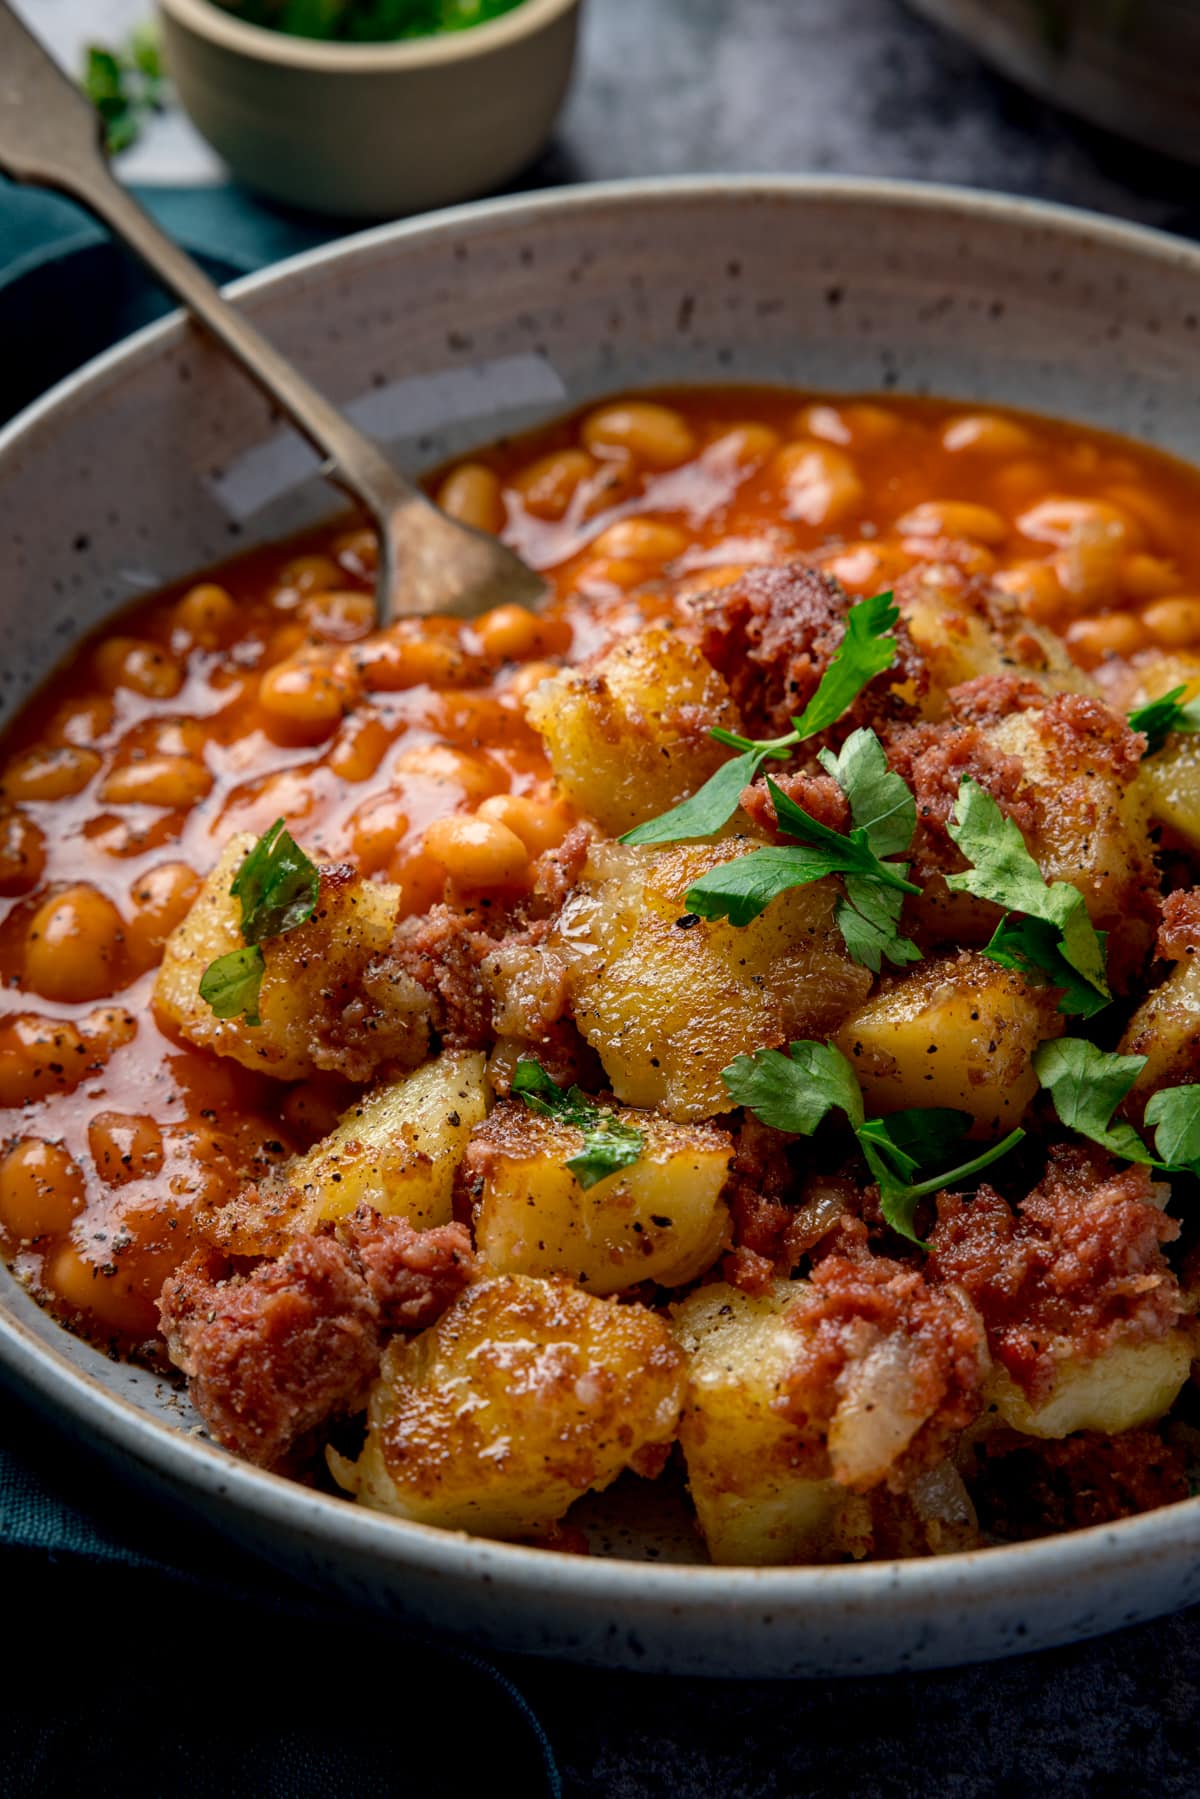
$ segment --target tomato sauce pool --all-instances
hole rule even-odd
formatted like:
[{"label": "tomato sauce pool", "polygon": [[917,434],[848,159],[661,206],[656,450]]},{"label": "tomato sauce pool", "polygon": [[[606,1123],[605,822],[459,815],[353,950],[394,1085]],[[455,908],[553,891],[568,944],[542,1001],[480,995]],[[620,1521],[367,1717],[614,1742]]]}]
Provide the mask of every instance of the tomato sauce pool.
[{"label": "tomato sauce pool", "polygon": [[1062,633],[1077,661],[1106,680],[1143,652],[1200,652],[1200,474],[1158,453],[1090,429],[1010,412],[915,398],[817,398],[761,388],[632,395],[481,452],[430,483],[447,510],[506,539],[552,580],[555,596],[539,618],[506,606],[468,625],[438,618],[373,628],[371,534],[342,527],[246,556],[212,576],[139,603],[73,654],[8,728],[0,754],[0,1129],[0,1228],[15,1269],[72,1323],[127,1352],[153,1354],[160,1284],[190,1249],[192,1216],[331,1129],[351,1090],[333,1078],[285,1085],[189,1046],[157,1023],[150,998],[163,947],[233,832],[260,833],[281,816],[314,860],[344,862],[401,888],[401,916],[422,912],[455,887],[519,886],[531,858],[562,840],[573,823],[522,708],[525,695],[559,664],[582,660],[614,634],[672,615],[689,593],[733,579],[747,565],[801,556],[834,574],[855,597],[879,591],[921,561],[950,561],[1011,593],[1031,618]]}]

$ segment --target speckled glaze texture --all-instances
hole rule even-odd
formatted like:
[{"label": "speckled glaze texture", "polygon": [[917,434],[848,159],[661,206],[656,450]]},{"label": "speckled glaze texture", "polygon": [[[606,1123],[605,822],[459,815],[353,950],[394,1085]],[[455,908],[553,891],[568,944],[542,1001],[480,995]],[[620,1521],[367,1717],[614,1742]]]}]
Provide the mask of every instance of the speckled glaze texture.
[{"label": "speckled glaze texture", "polygon": [[[244,283],[234,292],[277,341],[414,469],[613,389],[663,381],[776,381],[818,388],[903,390],[1013,403],[1131,433],[1186,457],[1200,458],[1200,250],[1152,233],[1029,203],[895,183],[725,180],[628,184],[482,205],[367,234]],[[0,1285],[0,1362],[10,1376],[126,1471],[289,1568],[362,1603],[499,1646],[648,1671],[764,1677],[944,1666],[1081,1638],[1200,1600],[1200,1500],[1056,1540],[933,1560],[840,1567],[739,1570],[680,1564],[691,1542],[667,1516],[651,1531],[596,1505],[598,1555],[583,1559],[476,1540],[376,1516],[238,1463],[203,1440],[182,1397],[148,1373],[113,1363],[61,1331],[5,1274]],[[0,436],[0,716],[7,716],[76,638],[129,597],[331,512],[310,460],[233,370],[190,327],[173,321],[144,333],[63,385]]]}]

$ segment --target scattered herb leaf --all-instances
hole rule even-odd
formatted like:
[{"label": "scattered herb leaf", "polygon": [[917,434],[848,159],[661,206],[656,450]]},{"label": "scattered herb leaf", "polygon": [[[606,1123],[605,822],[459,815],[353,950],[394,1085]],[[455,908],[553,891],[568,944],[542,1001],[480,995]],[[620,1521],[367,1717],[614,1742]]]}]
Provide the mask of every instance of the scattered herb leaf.
[{"label": "scattered herb leaf", "polygon": [[773,740],[754,740],[715,727],[709,735],[742,754],[722,766],[696,793],[673,809],[625,833],[620,841],[632,845],[659,844],[710,836],[722,827],[736,811],[742,790],[754,780],[764,760],[785,759],[800,742],[828,728],[848,708],[872,679],[894,663],[897,645],[891,633],[900,616],[889,591],[856,603],[848,609],[844,636],[803,713],[792,721],[793,731]]},{"label": "scattered herb leaf", "polygon": [[1190,1084],[1174,1088],[1158,1090],[1147,1104],[1145,1115],[1147,1123],[1155,1128],[1155,1145],[1163,1164],[1195,1175],[1200,1174],[1200,1086]]},{"label": "scattered herb leaf", "polygon": [[85,49],[82,87],[103,121],[106,148],[113,156],[135,144],[149,116],[164,109],[165,83],[157,32],[153,25],[143,25],[133,32],[125,44],[115,49],[92,43]]},{"label": "scattered herb leaf", "polygon": [[514,1072],[511,1091],[520,1096],[531,1109],[583,1132],[584,1149],[565,1163],[584,1190],[637,1161],[645,1148],[644,1132],[619,1119],[612,1111],[599,1106],[576,1085],[564,1090],[555,1083],[535,1058],[521,1057]]},{"label": "scattered herb leaf", "polygon": [[358,42],[385,42],[469,29],[513,10],[522,0],[217,0],[225,9],[254,24],[309,38]]},{"label": "scattered herb leaf", "polygon": [[1058,1011],[1088,1018],[1112,1000],[1105,973],[1104,935],[1094,929],[1081,892],[1065,880],[1047,883],[1015,823],[1003,813],[992,796],[969,777],[962,781],[947,831],[972,865],[965,873],[946,876],[946,884],[952,891],[964,891],[1026,916],[1022,922],[1004,918],[983,953],[1000,964],[1016,969],[1032,981],[1061,989]]},{"label": "scattered herb leaf", "polygon": [[1151,1165],[1155,1162],[1131,1124],[1120,1121],[1113,1125],[1111,1118],[1146,1065],[1146,1057],[1106,1053],[1084,1039],[1066,1037],[1041,1043],[1032,1062],[1042,1088],[1049,1093],[1060,1121],[1069,1129],[1078,1132],[1125,1160]]},{"label": "scattered herb leaf", "polygon": [[242,1016],[249,1026],[257,1026],[262,1022],[257,1009],[265,964],[262,949],[256,944],[233,950],[214,960],[203,972],[199,985],[199,996],[208,1003],[217,1018],[224,1020]]},{"label": "scattered herb leaf", "polygon": [[926,1248],[913,1226],[917,1201],[976,1174],[1009,1152],[1025,1135],[1019,1128],[963,1165],[914,1183],[911,1175],[956,1151],[970,1125],[970,1115],[944,1108],[914,1109],[867,1121],[861,1091],[851,1063],[832,1045],[806,1041],[790,1044],[787,1054],[773,1048],[738,1057],[722,1071],[722,1079],[732,1098],[769,1126],[795,1134],[809,1136],[832,1110],[844,1113],[878,1186],[884,1219],[895,1232]]},{"label": "scattered herb leaf", "polygon": [[1147,741],[1146,756],[1153,755],[1163,748],[1168,736],[1174,732],[1193,734],[1200,731],[1200,698],[1184,701],[1186,686],[1180,685],[1158,699],[1136,709],[1128,714],[1128,722],[1132,730],[1145,734]]}]

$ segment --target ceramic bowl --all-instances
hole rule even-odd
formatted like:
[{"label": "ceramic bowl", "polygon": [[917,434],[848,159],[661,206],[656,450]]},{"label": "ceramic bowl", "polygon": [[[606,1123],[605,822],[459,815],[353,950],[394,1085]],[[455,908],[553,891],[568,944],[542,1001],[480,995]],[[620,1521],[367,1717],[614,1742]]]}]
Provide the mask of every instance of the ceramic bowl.
[{"label": "ceramic bowl", "polygon": [[166,60],[180,99],[195,125],[240,179],[274,199],[319,212],[374,220],[447,204],[495,189],[530,161],[545,142],[562,103],[573,64],[581,0],[524,0],[509,13],[465,31],[393,43],[325,43],[250,25],[208,0],[159,0]]},{"label": "ceramic bowl", "polygon": [[[612,390],[654,382],[785,382],[817,389],[905,390],[1016,404],[1126,432],[1200,459],[1195,373],[1200,334],[1200,250],[1160,235],[1070,212],[966,192],[881,183],[721,180],[621,185],[489,203],[362,235],[239,284],[234,295],[275,340],[414,470]],[[364,1603],[493,1645],[648,1670],[756,1677],[946,1665],[1074,1639],[1200,1600],[1200,1500],[1056,1539],[938,1559],[832,1567],[741,1570],[698,1565],[697,1544],[644,1482],[585,1508],[595,1551],[589,1559],[482,1541],[373,1514],[244,1465],[201,1439],[181,1395],[148,1373],[112,1362],[57,1327],[6,1274],[0,1275],[0,1367],[118,1467],[286,1567]],[[310,457],[199,332],[176,320],[152,327],[61,385],[0,436],[0,719],[83,633],[131,596],[335,510]]]}]

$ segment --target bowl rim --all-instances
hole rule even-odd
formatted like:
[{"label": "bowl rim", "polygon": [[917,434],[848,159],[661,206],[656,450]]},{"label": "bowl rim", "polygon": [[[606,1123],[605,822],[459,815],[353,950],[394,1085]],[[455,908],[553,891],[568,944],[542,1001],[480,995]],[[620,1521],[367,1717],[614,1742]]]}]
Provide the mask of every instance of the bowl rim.
[{"label": "bowl rim", "polygon": [[360,44],[309,39],[246,22],[209,0],[156,0],[160,11],[172,22],[214,48],[261,64],[320,74],[379,74],[413,72],[467,62],[504,50],[547,29],[581,5],[583,0],[522,0],[508,13],[463,30],[398,41]]},{"label": "bowl rim", "polygon": [[[604,1600],[638,1617],[653,1607],[696,1610],[739,1602],[780,1608],[779,1625],[803,1615],[817,1626],[879,1604],[883,1613],[941,1602],[1030,1602],[1099,1573],[1133,1578],[1140,1568],[1200,1556],[1200,1495],[1115,1523],[1090,1526],[1058,1536],[923,1559],[846,1564],[749,1567],[557,1555],[535,1547],[495,1541],[375,1512],[254,1467],[199,1436],[171,1425],[102,1386],[10,1309],[0,1286],[0,1367],[78,1431],[189,1493],[331,1551],[378,1562],[400,1562],[446,1580],[476,1579],[515,1597]],[[1200,300],[1200,247],[1155,228],[1114,220],[1069,206],[949,185],[879,178],[811,176],[699,175],[614,181],[478,201],[368,229],[299,254],[228,285],[233,299],[264,297],[328,263],[345,263],[410,239],[434,239],[567,211],[575,216],[629,202],[645,205],[752,195],[785,203],[807,200],[991,218],[1068,237],[1080,250],[1100,242],[1195,275]],[[70,399],[108,387],[127,366],[185,339],[185,315],[175,312],[142,329],[65,378],[0,430],[0,463]],[[5,1270],[4,1285],[12,1292],[16,1278]]]}]

